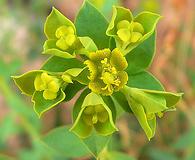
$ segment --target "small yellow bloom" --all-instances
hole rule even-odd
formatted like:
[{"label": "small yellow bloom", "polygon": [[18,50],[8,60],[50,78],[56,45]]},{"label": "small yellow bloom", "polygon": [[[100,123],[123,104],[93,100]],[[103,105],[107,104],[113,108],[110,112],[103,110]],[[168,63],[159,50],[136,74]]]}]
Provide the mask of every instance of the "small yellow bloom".
[{"label": "small yellow bloom", "polygon": [[135,43],[139,41],[142,37],[144,33],[144,29],[142,25],[140,23],[136,22],[130,22],[126,20],[121,20],[123,21],[118,22],[117,27],[117,34],[120,40],[124,43]]},{"label": "small yellow bloom", "polygon": [[99,50],[95,52],[90,53],[89,56],[90,59],[85,61],[84,64],[86,64],[89,70],[89,74],[88,79],[90,80],[89,87],[93,92],[100,94],[106,95],[110,95],[114,92],[112,91],[117,91],[123,87],[127,82],[128,78],[127,73],[123,70],[127,68],[127,62],[125,58],[120,51],[116,48],[112,52],[108,49]]},{"label": "small yellow bloom", "polygon": [[43,74],[38,74],[35,79],[34,84],[35,90],[38,91],[43,91],[43,95],[44,99],[48,100],[52,100],[56,98],[57,96],[58,90],[59,92],[60,85],[59,80],[55,77],[49,75],[45,72],[41,73]]},{"label": "small yellow bloom", "polygon": [[72,26],[61,26],[57,29],[55,34],[57,39],[58,39],[56,43],[56,46],[63,50],[66,50],[72,46],[76,40],[76,37],[75,32]]}]

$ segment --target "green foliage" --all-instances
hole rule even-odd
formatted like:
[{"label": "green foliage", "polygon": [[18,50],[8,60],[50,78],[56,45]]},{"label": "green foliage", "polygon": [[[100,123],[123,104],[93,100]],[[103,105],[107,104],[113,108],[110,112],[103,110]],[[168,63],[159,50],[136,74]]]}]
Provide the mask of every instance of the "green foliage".
[{"label": "green foliage", "polygon": [[53,130],[43,137],[42,136],[42,140],[45,144],[49,148],[55,152],[59,155],[69,158],[76,158],[86,156],[90,155],[89,154],[89,152],[85,146],[78,137],[71,132],[69,132],[69,128],[67,127],[61,127]]},{"label": "green foliage", "polygon": [[[22,92],[32,97],[34,104],[34,109],[39,117],[45,112],[64,101],[68,101],[72,99],[78,91],[82,91],[73,108],[73,125],[69,132],[67,128],[58,128],[42,138],[43,142],[54,155],[60,155],[70,158],[74,158],[87,155],[89,154],[83,145],[84,143],[97,159],[104,154],[103,159],[130,159],[129,157],[120,153],[107,151],[107,146],[112,134],[118,130],[115,124],[116,118],[118,118],[125,112],[134,115],[146,134],[149,140],[154,136],[156,128],[156,117],[162,118],[165,112],[175,109],[175,106],[181,98],[182,94],[178,94],[169,92],[165,92],[163,87],[159,81],[151,74],[146,70],[150,65],[154,56],[155,50],[155,28],[161,16],[150,12],[143,12],[134,17],[130,10],[117,6],[113,7],[113,15],[109,23],[101,13],[90,3],[86,0],[82,6],[75,20],[75,25],[55,8],[53,8],[45,23],[44,31],[47,39],[44,45],[44,49],[43,53],[52,55],[44,64],[40,70],[31,71],[19,76],[12,77],[16,84]],[[40,148],[44,150],[44,144]]]},{"label": "green foliage", "polygon": [[86,36],[91,38],[95,43],[99,50],[100,49],[109,48],[109,38],[106,34],[106,30],[108,26],[108,23],[104,16],[95,8],[87,1],[83,4],[83,5],[78,14],[75,21],[75,24],[77,31],[78,36],[83,37],[85,37]]}]

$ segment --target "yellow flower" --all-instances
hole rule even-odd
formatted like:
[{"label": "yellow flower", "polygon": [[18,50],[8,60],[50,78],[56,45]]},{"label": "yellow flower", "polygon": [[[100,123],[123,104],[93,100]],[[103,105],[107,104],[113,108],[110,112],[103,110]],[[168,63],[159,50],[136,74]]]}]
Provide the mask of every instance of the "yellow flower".
[{"label": "yellow flower", "polygon": [[58,90],[59,92],[60,85],[59,81],[56,77],[48,75],[46,72],[41,73],[43,74],[38,74],[35,79],[34,84],[35,90],[38,91],[43,91],[43,95],[44,99],[48,100],[52,100],[56,98],[57,96]]},{"label": "yellow flower", "polygon": [[60,26],[59,29],[58,27],[55,33],[56,38],[58,39],[56,43],[56,46],[63,50],[66,50],[73,45],[73,44],[76,40],[76,37],[75,32],[72,26],[68,26],[62,25],[64,26]]},{"label": "yellow flower", "polygon": [[127,73],[123,70],[127,68],[127,62],[125,58],[120,51],[116,48],[111,53],[110,49],[105,49],[90,53],[89,56],[90,59],[84,62],[87,66],[89,70],[89,74],[88,79],[90,80],[89,87],[93,92],[100,94],[106,95],[110,95],[114,92],[112,91],[117,91],[120,89],[127,83],[128,77]]}]

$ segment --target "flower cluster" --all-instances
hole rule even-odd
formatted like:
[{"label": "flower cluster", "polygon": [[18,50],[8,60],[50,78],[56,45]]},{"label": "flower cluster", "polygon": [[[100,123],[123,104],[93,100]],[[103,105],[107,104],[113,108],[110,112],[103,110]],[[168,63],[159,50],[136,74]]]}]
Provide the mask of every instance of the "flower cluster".
[{"label": "flower cluster", "polygon": [[74,24],[62,14],[57,9],[53,8],[45,23],[44,30],[47,39],[43,47],[43,54],[48,54],[52,55],[44,64],[41,69],[28,72],[20,76],[13,77],[16,84],[23,93],[32,97],[35,112],[40,116],[45,112],[63,102],[70,101],[78,91],[82,91],[74,106],[73,111],[73,125],[70,130],[81,138],[86,138],[90,137],[94,130],[96,134],[103,136],[107,136],[118,130],[115,124],[116,118],[120,116],[117,111],[120,107],[126,112],[135,116],[149,139],[154,136],[156,124],[156,117],[163,117],[164,112],[176,109],[175,105],[180,99],[182,94],[177,94],[166,92],[158,80],[153,75],[146,71],[151,63],[155,49],[155,29],[160,16],[150,12],[143,12],[134,17],[130,11],[122,7],[113,7],[113,15],[109,23],[87,0],[79,12]]},{"label": "flower cluster", "polygon": [[95,52],[91,52],[89,55],[89,59],[84,62],[87,66],[89,70],[90,73],[88,77],[90,81],[89,84],[89,88],[94,92],[100,94],[107,95],[111,95],[114,91],[118,91],[127,83],[128,77],[127,73],[124,71],[127,67],[128,65],[126,60],[122,53],[120,52],[118,48],[117,48],[112,51],[112,52],[108,49],[99,50]]}]

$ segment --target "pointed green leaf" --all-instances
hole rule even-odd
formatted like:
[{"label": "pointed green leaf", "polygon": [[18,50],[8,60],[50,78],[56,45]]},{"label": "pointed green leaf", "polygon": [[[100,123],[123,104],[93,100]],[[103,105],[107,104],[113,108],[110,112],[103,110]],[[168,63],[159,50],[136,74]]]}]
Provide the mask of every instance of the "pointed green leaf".
[{"label": "pointed green leaf", "polygon": [[162,91],[148,90],[141,89],[135,88],[125,87],[122,91],[126,97],[127,100],[132,111],[136,117],[139,122],[141,126],[144,130],[146,134],[149,139],[153,137],[155,132],[156,124],[155,114],[156,114],[167,111],[175,105],[180,99],[182,94],[176,94]]},{"label": "pointed green leaf", "polygon": [[144,37],[148,37],[147,36],[152,34],[153,33],[158,22],[160,18],[163,18],[159,15],[151,12],[145,11],[143,12],[142,12],[139,14],[134,18],[134,22],[139,22],[143,27],[146,34],[145,33]]},{"label": "pointed green leaf", "polygon": [[118,118],[124,111],[128,113],[132,113],[132,112],[127,100],[126,101],[126,97],[119,91],[120,92],[114,92],[112,95],[113,101],[116,107],[117,113]]},{"label": "pointed green leaf", "polygon": [[78,137],[71,132],[69,132],[69,128],[67,127],[61,127],[53,130],[44,136],[42,139],[46,146],[52,149],[58,153],[58,154],[63,156],[64,159],[64,157],[73,158],[79,158],[84,156],[88,156],[90,154],[86,147]]},{"label": "pointed green leaf", "polygon": [[151,62],[153,59],[155,51],[155,31],[147,40],[142,43],[137,47],[130,52],[132,53],[130,53],[125,56],[128,62],[128,66],[127,70],[128,74],[133,74],[138,73],[146,69],[150,66]]},{"label": "pointed green leaf", "polygon": [[[71,58],[75,58],[75,55],[73,54],[69,54],[73,52],[74,51],[68,50],[68,51],[64,51],[57,49],[58,47],[56,46],[56,42],[57,40],[50,39],[46,41],[45,42],[43,47],[44,49],[43,54],[49,54],[63,58],[67,58],[67,59]],[[71,52],[69,53],[67,52]]]},{"label": "pointed green leaf", "polygon": [[75,25],[77,30],[77,35],[81,37],[89,36],[95,43],[97,45],[98,49],[108,48],[109,46],[109,38],[106,34],[106,30],[108,26],[108,23],[104,16],[91,4],[87,1],[84,1],[84,3],[77,16],[75,21]]},{"label": "pointed green leaf", "polygon": [[46,61],[42,67],[42,69],[47,71],[54,72],[63,72],[69,69],[74,68],[81,68],[85,67],[83,63],[80,61],[74,58],[68,59],[63,58],[54,56],[51,57]]},{"label": "pointed green leaf", "polygon": [[145,111],[143,105],[141,103],[137,103],[133,98],[127,97],[127,99],[132,111],[136,117],[139,123],[143,129],[147,136],[149,140],[154,136],[155,132],[156,123],[156,119],[154,115],[154,118],[150,120],[147,119]]},{"label": "pointed green leaf", "polygon": [[56,98],[52,100],[47,100],[43,98],[43,93],[42,91],[38,91],[34,92],[32,99],[32,101],[34,104],[34,109],[38,116],[41,117],[42,114],[47,111],[51,109],[57,105],[64,100],[66,95],[65,94],[61,89],[58,94],[57,98]]},{"label": "pointed green leaf", "polygon": [[88,58],[91,51],[92,52],[99,50],[98,49],[96,45],[92,39],[88,37],[78,37],[78,40],[79,38],[81,45],[82,43],[82,48],[75,53],[79,54],[82,54],[87,56]]},{"label": "pointed green leaf", "polygon": [[88,85],[90,81],[89,82],[88,74],[89,76],[89,71],[86,67],[78,76],[73,79],[75,80],[82,84],[87,85]]},{"label": "pointed green leaf", "polygon": [[182,97],[183,93],[174,93],[162,91],[148,90],[142,90],[143,92],[148,93],[151,95],[157,95],[161,97],[164,97],[166,101],[166,106],[169,108],[175,106],[179,101]]},{"label": "pointed green leaf", "polygon": [[72,99],[77,93],[78,92],[84,88],[86,86],[76,81],[73,81],[73,83],[69,83],[66,87],[64,92],[66,93],[65,101],[67,102],[68,101]]},{"label": "pointed green leaf", "polygon": [[143,71],[136,74],[130,75],[129,76],[127,85],[130,87],[143,89],[154,90],[164,91],[164,88],[158,79],[157,79],[150,73],[146,71]]},{"label": "pointed green leaf", "polygon": [[[157,113],[165,110],[169,108],[166,107],[166,102],[165,97],[159,94],[152,94],[146,90],[139,89],[135,88],[127,88],[129,96],[133,98],[136,102],[142,105],[143,105],[144,109],[147,114],[153,113]],[[154,93],[152,91],[151,91],[151,93]]]},{"label": "pointed green leaf", "polygon": [[56,34],[56,31],[59,27],[64,25],[71,26],[73,27],[76,32],[76,30],[74,24],[62,14],[56,9],[53,6],[52,11],[48,17],[47,17],[44,27],[45,36],[46,35],[48,39],[56,39],[55,32]]},{"label": "pointed green leaf", "polygon": [[76,77],[86,68],[72,68],[67,70],[64,72],[74,77]]},{"label": "pointed green leaf", "polygon": [[38,73],[43,72],[40,70],[34,70],[23,74],[19,76],[14,76],[12,77],[15,83],[22,92],[24,94],[29,95],[27,96],[32,96],[35,90],[34,86],[34,82],[35,78]]}]

